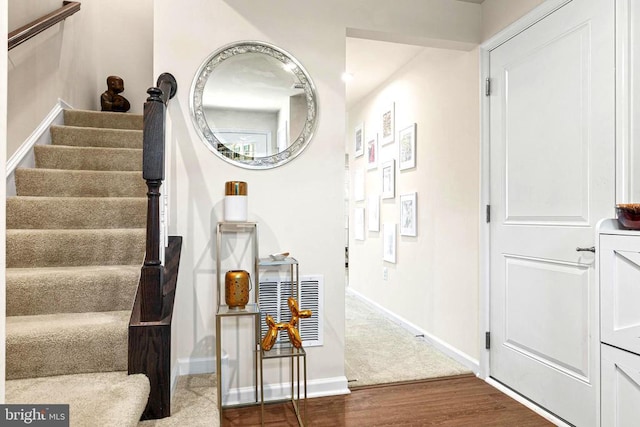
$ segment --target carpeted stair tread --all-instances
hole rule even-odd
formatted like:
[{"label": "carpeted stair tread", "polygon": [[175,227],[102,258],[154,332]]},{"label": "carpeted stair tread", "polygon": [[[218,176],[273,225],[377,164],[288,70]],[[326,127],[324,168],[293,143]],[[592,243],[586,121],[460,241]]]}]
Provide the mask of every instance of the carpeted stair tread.
[{"label": "carpeted stair tread", "polygon": [[94,266],[34,268],[6,268],[6,307],[8,316],[19,316],[62,313],[67,312],[71,313],[127,310],[131,309],[139,281],[141,267],[137,265],[126,265],[104,266]]},{"label": "carpeted stair tread", "polygon": [[20,168],[15,171],[16,191],[18,196],[44,196],[67,197],[146,197],[146,185],[140,172],[132,171],[77,171],[46,169],[24,169]]},{"label": "carpeted stair tread", "polygon": [[34,147],[35,155],[35,163],[37,168],[52,169],[86,170],[107,171],[142,171],[142,149],[116,148],[88,147],[84,147],[53,145],[37,145]]},{"label": "carpeted stair tread", "polygon": [[143,130],[143,116],[138,114],[110,112],[94,111],[74,109],[68,109],[63,112],[65,125],[70,126],[90,127],[101,128],[111,128],[124,129]]},{"label": "carpeted stair tread", "polygon": [[143,134],[141,130],[97,128],[54,125],[50,127],[50,132],[53,145],[95,147],[142,149],[143,143]]},{"label": "carpeted stair tread", "polygon": [[149,393],[149,381],[145,375],[129,375],[125,372],[107,372],[12,380],[6,382],[6,404],[70,404],[70,426],[75,427],[97,426],[110,427],[136,427],[147,402]]},{"label": "carpeted stair tread", "polygon": [[130,197],[43,197],[20,196],[6,198],[6,229],[54,229],[73,228],[77,229],[88,228],[146,228],[146,219],[147,199]]},{"label": "carpeted stair tread", "polygon": [[127,369],[127,348],[128,324],[131,312],[126,310],[108,312],[72,313],[26,316],[7,316],[6,329],[6,367],[7,379],[12,379],[94,372],[119,371]]},{"label": "carpeted stair tread", "polygon": [[71,230],[61,229],[43,230],[21,229],[8,229],[7,233],[6,250],[6,266],[10,268],[72,266],[91,265],[123,265],[142,264],[145,249],[146,229],[85,229]]},{"label": "carpeted stair tread", "polygon": [[142,176],[142,115],[74,110],[64,110],[65,125],[50,126],[52,145],[39,145],[34,148],[36,167],[29,169],[20,168],[15,171],[16,196],[7,199],[6,232],[6,362],[5,371],[7,403],[69,403],[71,407],[71,425],[137,426],[149,396],[149,381],[144,375],[126,376],[127,366],[128,325],[145,251],[146,230],[147,188]]}]

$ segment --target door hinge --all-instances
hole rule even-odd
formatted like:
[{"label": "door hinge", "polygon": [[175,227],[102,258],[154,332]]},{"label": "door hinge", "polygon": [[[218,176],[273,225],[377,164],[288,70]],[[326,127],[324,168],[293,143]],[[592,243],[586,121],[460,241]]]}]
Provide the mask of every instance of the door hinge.
[{"label": "door hinge", "polygon": [[486,332],[485,335],[485,349],[490,349],[490,332]]},{"label": "door hinge", "polygon": [[490,205],[486,205],[486,222],[489,223],[490,223],[491,218],[491,214]]},{"label": "door hinge", "polygon": [[485,96],[490,96],[491,94],[491,82],[490,78],[486,78],[485,83]]}]

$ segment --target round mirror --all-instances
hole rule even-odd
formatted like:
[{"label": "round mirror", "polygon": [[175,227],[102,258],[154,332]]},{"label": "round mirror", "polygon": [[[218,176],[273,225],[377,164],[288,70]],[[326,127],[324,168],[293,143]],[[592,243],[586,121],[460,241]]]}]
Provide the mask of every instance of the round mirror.
[{"label": "round mirror", "polygon": [[253,41],[232,43],[216,51],[205,60],[198,70],[191,88],[190,98],[192,119],[200,135],[211,150],[224,160],[238,166],[251,169],[266,169],[283,165],[301,153],[311,140],[317,123],[317,94],[311,78],[299,62],[288,53],[270,44]]}]

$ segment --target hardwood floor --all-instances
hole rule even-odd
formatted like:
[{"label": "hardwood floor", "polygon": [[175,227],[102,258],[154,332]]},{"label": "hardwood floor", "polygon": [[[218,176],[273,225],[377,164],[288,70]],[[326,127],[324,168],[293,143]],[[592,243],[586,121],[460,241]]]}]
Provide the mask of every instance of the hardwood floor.
[{"label": "hardwood floor", "polygon": [[[306,426],[338,427],[401,426],[470,426],[477,427],[518,426],[523,427],[552,426],[552,424],[519,403],[472,375],[415,382],[402,384],[357,388],[349,395],[307,399]],[[243,408],[225,409],[223,426],[260,426],[260,406],[252,406]],[[290,404],[273,404],[265,406],[265,426],[297,426],[296,419]]]}]

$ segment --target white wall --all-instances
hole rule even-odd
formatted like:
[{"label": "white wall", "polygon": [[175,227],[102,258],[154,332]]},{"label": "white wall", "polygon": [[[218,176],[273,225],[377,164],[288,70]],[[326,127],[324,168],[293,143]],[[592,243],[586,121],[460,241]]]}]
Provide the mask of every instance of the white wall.
[{"label": "white wall", "polygon": [[[190,0],[178,9],[170,0],[155,0],[154,75],[168,70],[177,78],[179,89],[169,108],[172,122],[171,163],[172,212],[171,233],[183,235],[185,240],[179,277],[176,320],[179,324],[179,357],[187,363],[213,355],[215,298],[214,225],[221,217],[224,182],[231,179],[248,181],[250,218],[259,222],[261,254],[288,249],[300,262],[300,274],[323,274],[325,282],[325,329],[324,346],[309,349],[309,375],[310,381],[344,377],[344,167],[345,107],[344,86],[339,77],[345,68],[345,36],[347,27],[401,33],[406,30],[416,37],[454,38],[470,43],[479,41],[479,10],[471,4],[446,0],[408,1],[405,9],[384,0],[347,2],[332,0],[301,6],[297,0],[280,0],[271,2],[206,0]],[[319,125],[313,141],[302,155],[285,166],[267,171],[244,170],[225,163],[212,154],[196,134],[190,119],[188,93],[194,74],[204,59],[215,49],[230,42],[249,39],[263,40],[279,46],[296,56],[313,78],[319,94]]]},{"label": "white wall", "polygon": [[[6,295],[5,267],[6,261],[5,253],[6,231],[6,227],[2,226],[0,228],[0,403],[5,403],[5,379],[6,375],[5,362],[5,343],[6,313],[5,305]],[[0,144],[6,145],[7,127],[7,88],[7,56],[1,54],[0,59]],[[7,9],[7,0],[0,0],[0,34],[8,34]],[[5,186],[0,186],[0,224],[6,224],[5,205],[5,196],[6,190]],[[0,176],[5,176],[6,160],[6,155],[4,150],[0,150]],[[0,51],[4,51],[7,46],[6,39],[0,45]]]},{"label": "white wall", "polygon": [[485,0],[482,4],[482,37],[483,41],[488,39],[530,11],[537,6],[544,2],[544,0]]},{"label": "white wall", "polygon": [[[398,160],[397,131],[413,123],[417,123],[417,165],[415,169],[396,171],[396,198],[381,200],[380,223],[389,222],[399,224],[399,195],[417,191],[418,211],[418,237],[397,236],[397,262],[393,264],[382,261],[382,232],[365,231],[365,241],[353,240],[353,218],[351,224],[349,286],[375,302],[476,360],[479,356],[478,325],[479,129],[478,51],[468,52],[426,48],[395,74],[382,86],[349,111],[348,133],[350,142],[355,128],[360,122],[365,122],[365,141],[380,128],[379,114],[385,105],[395,101],[396,143],[380,146],[380,162],[390,159]],[[380,194],[380,166],[375,170],[365,172],[366,196]],[[353,158],[353,143],[348,143],[352,184],[355,170],[366,167],[366,156]],[[351,201],[350,212],[356,207],[364,207],[367,219],[367,203]],[[383,280],[383,268],[388,268],[388,280]]]},{"label": "white wall", "polygon": [[[10,51],[8,55],[8,135],[6,153],[10,157],[43,119],[60,98],[76,108],[100,110],[100,94],[106,90],[106,76],[113,74],[120,75],[125,80],[125,90],[123,94],[131,103],[133,113],[141,113],[147,88],[153,84],[152,67],[152,0],[144,0],[133,2],[122,0],[103,2],[96,0],[83,0],[79,12]],[[13,30],[61,6],[61,2],[52,0],[40,1],[9,0],[9,31]]]}]

